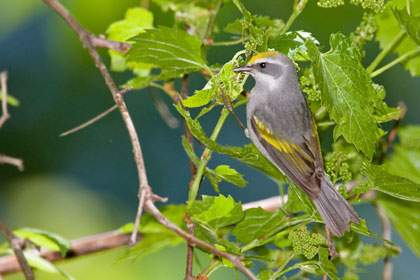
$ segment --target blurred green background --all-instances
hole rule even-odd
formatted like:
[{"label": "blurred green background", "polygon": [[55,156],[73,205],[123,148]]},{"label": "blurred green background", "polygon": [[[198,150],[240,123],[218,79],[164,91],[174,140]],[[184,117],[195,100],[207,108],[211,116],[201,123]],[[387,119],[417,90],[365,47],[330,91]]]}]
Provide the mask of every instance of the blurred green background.
[{"label": "blurred green background", "polygon": [[[93,62],[71,29],[41,1],[25,0],[12,1],[0,0],[0,69],[9,71],[9,92],[21,101],[20,107],[10,107],[11,118],[0,131],[0,153],[23,158],[26,171],[20,172],[13,166],[0,165],[0,218],[13,227],[35,227],[58,233],[69,239],[112,230],[134,219],[137,206],[138,179],[128,136],[119,113],[115,112],[88,128],[64,138],[57,137],[60,133],[85,121],[113,105],[113,100]],[[126,100],[140,137],[150,182],[156,194],[169,198],[169,203],[185,203],[190,178],[189,163],[181,145],[182,126],[173,130],[168,128],[156,111],[147,90],[127,93]],[[117,263],[122,250],[92,255],[58,265],[78,279],[184,279],[186,245],[182,244],[162,251],[135,262]],[[348,5],[331,10],[318,8],[315,1],[310,2],[291,30],[303,29],[313,34],[327,50],[329,34],[338,31],[348,34],[355,29],[362,15],[362,9]],[[122,19],[127,8],[139,5],[139,0],[65,0],[61,1],[81,23],[84,27],[97,34],[103,34],[111,22]],[[394,106],[401,100],[407,104],[409,110],[403,123],[420,123],[419,99],[420,78],[412,78],[399,64],[374,80],[386,87],[388,104]],[[214,155],[210,168],[222,163],[231,165],[244,174],[249,184],[244,190],[225,183],[221,185],[221,191],[244,203],[278,194],[277,186],[262,174],[224,156]],[[395,279],[415,279],[420,272],[419,260],[393,231],[393,239],[402,249],[402,254],[393,260]],[[274,0],[258,1],[246,0],[244,5],[254,13],[286,19],[291,12],[293,0]],[[239,145],[248,141],[233,119],[229,119],[220,136],[220,142]],[[376,213],[370,205],[355,206],[361,217],[366,218],[371,231],[381,233],[381,228]],[[210,48],[209,61],[222,63],[231,58],[240,46]],[[228,3],[222,7],[216,22],[220,29],[240,15],[232,4]],[[361,279],[381,279],[382,264],[378,263],[361,272]],[[171,16],[165,16],[153,3],[151,9],[155,15],[155,26],[171,24]],[[222,269],[211,279],[234,279],[236,273],[231,269]],[[370,63],[378,51],[378,43],[368,43],[367,48],[366,64]],[[203,86],[205,80],[196,75],[191,75],[190,92]],[[215,123],[218,113],[215,109],[204,122],[204,127],[210,129]],[[130,77],[126,74],[112,73],[119,85]],[[37,279],[57,279],[57,275],[37,273]],[[210,183],[204,181],[201,193],[213,193]],[[227,34],[218,34],[216,40],[228,40]],[[101,50],[102,57],[109,64],[109,58],[105,50]],[[171,110],[178,119],[167,97],[163,96]],[[5,279],[24,279],[19,274]],[[245,113],[242,107],[238,112],[242,119]],[[206,263],[206,257],[201,255],[202,264]]]}]

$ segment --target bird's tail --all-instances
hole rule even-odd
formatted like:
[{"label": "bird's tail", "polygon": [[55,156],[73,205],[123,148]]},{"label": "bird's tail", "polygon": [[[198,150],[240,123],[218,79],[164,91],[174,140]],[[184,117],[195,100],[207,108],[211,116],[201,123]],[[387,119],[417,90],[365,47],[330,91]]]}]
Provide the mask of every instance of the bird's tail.
[{"label": "bird's tail", "polygon": [[349,230],[349,222],[352,221],[359,224],[359,219],[357,214],[350,204],[342,197],[329,179],[325,174],[322,180],[320,193],[316,199],[314,199],[314,203],[323,220],[328,228],[334,235],[338,236],[342,236],[344,232]]}]

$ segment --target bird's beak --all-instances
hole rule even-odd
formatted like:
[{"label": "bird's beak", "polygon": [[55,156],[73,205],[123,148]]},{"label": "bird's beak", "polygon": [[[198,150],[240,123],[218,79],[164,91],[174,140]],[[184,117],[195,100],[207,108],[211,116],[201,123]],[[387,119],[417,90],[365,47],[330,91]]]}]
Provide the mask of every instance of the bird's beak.
[{"label": "bird's beak", "polygon": [[238,67],[231,70],[231,71],[245,73],[251,73],[251,72],[253,68],[246,65],[243,66],[239,67]]}]

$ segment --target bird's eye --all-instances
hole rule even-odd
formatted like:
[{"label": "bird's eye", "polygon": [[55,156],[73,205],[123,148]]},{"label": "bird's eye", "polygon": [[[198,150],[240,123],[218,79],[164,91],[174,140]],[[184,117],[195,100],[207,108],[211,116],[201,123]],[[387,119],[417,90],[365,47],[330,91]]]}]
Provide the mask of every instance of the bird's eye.
[{"label": "bird's eye", "polygon": [[261,68],[265,68],[266,67],[266,63],[261,63],[259,64]]}]

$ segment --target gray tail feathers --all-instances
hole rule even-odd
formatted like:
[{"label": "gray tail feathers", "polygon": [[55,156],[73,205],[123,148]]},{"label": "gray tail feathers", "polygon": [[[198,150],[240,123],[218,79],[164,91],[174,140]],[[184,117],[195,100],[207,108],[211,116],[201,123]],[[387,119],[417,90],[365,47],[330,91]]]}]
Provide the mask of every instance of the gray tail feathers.
[{"label": "gray tail feathers", "polygon": [[322,180],[320,193],[316,199],[314,199],[314,203],[323,220],[328,228],[334,235],[338,236],[342,236],[344,232],[349,230],[349,222],[352,221],[359,224],[359,219],[357,214],[350,204],[341,196],[337,190],[325,174]]}]

